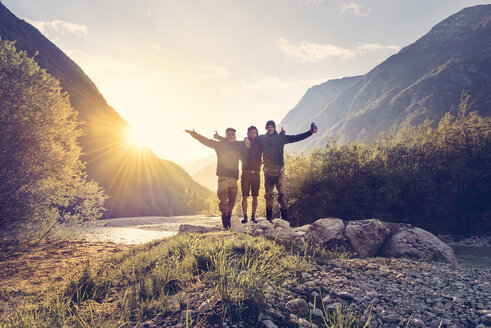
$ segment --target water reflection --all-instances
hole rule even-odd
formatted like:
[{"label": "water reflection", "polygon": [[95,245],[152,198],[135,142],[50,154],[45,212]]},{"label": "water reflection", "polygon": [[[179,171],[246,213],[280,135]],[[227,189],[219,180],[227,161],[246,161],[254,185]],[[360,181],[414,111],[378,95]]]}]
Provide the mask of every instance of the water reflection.
[{"label": "water reflection", "polygon": [[181,224],[187,224],[205,226],[212,226],[221,225],[221,220],[217,217],[201,216],[196,216],[155,217],[137,217],[100,220],[97,226],[85,228],[83,232],[84,238],[91,241],[112,242],[120,244],[143,244],[158,239],[168,238],[177,234]]}]

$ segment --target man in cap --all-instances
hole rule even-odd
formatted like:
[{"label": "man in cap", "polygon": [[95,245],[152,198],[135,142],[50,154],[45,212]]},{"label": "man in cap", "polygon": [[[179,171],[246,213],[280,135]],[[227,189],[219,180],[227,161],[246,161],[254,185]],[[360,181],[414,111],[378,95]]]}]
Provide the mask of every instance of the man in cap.
[{"label": "man in cap", "polygon": [[[241,185],[242,197],[242,204],[243,218],[242,223],[247,223],[248,219],[247,211],[248,205],[248,197],[252,195],[252,204],[251,221],[255,223],[255,215],[258,203],[258,199],[257,198],[259,194],[260,184],[260,173],[262,162],[262,148],[261,143],[257,141],[258,131],[255,126],[250,126],[247,131],[247,138],[244,139],[244,144],[247,148],[245,159],[242,163]],[[224,140],[226,139],[215,132],[214,138],[218,140]]]},{"label": "man in cap", "polygon": [[290,135],[282,134],[277,132],[275,122],[271,120],[266,123],[266,134],[262,135],[257,138],[261,145],[263,153],[263,164],[265,193],[266,207],[266,218],[272,222],[273,210],[273,193],[275,186],[278,192],[278,202],[280,205],[281,218],[288,221],[288,215],[287,211],[288,207],[285,192],[284,153],[284,145],[286,144],[300,141],[308,137],[317,132],[317,128],[313,122],[310,130],[304,133],[296,135]]},{"label": "man in cap", "polygon": [[217,155],[217,169],[216,173],[218,177],[218,184],[217,195],[219,199],[219,209],[222,215],[222,224],[225,229],[229,229],[231,226],[230,220],[235,203],[238,190],[237,183],[239,172],[238,165],[239,159],[244,160],[245,147],[236,141],[236,130],[232,128],[227,128],[225,140],[217,141],[205,137],[192,130],[184,130],[204,145],[214,149]]}]

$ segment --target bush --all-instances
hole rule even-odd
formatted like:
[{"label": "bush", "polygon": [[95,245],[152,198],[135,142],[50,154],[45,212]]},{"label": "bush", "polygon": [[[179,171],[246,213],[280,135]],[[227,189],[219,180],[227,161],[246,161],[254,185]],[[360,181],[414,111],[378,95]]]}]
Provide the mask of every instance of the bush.
[{"label": "bush", "polygon": [[383,134],[373,144],[351,143],[338,144],[336,138],[321,149],[316,149],[307,155],[291,156],[287,158],[287,178],[290,207],[297,225],[309,223],[321,217],[335,216],[344,219],[362,219],[375,217],[384,220],[411,223],[437,233],[477,234],[490,231],[491,197],[491,118],[479,116],[476,112],[469,112],[469,95],[463,95],[460,111],[456,118],[447,113],[435,128],[428,120],[418,127],[403,126],[397,134]]}]

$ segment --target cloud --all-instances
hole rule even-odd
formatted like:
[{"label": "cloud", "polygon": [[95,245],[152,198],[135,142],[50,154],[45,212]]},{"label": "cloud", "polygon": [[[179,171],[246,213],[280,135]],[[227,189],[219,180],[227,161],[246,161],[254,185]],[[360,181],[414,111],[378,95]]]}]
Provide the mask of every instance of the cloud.
[{"label": "cloud", "polygon": [[328,57],[339,57],[343,59],[349,58],[354,56],[354,52],[349,49],[339,47],[335,45],[329,44],[323,44],[302,42],[301,44],[297,45],[293,45],[287,40],[282,38],[278,42],[278,46],[282,51],[285,55],[298,61],[302,63],[313,63],[321,61]]},{"label": "cloud", "polygon": [[359,4],[355,2],[348,2],[350,3],[345,3],[340,6],[339,8],[339,12],[342,13],[348,13],[352,14],[356,16],[364,17],[368,16],[368,15],[371,10],[369,9],[364,12],[362,12],[362,6]]},{"label": "cloud", "polygon": [[289,41],[283,38],[278,40],[278,46],[286,56],[295,60],[301,63],[314,63],[319,62],[329,57],[338,57],[341,59],[346,59],[355,57],[357,55],[370,52],[387,50],[394,51],[399,51],[401,47],[394,45],[384,45],[377,43],[372,43],[358,42],[358,45],[352,49],[344,48],[330,44],[325,44],[302,42],[298,45],[294,45]]},{"label": "cloud", "polygon": [[303,4],[306,6],[307,6],[314,3],[321,3],[325,1],[323,0],[303,0]]},{"label": "cloud", "polygon": [[230,75],[230,73],[222,66],[217,65],[212,63],[212,64],[205,65],[201,67],[201,69],[202,73],[197,76],[196,79],[199,80],[220,79],[227,79]]},{"label": "cloud", "polygon": [[241,82],[241,87],[246,90],[256,91],[260,91],[278,89],[294,88],[301,87],[307,87],[324,82],[324,80],[307,79],[299,80],[283,80],[275,76],[259,74],[254,74],[253,81]]},{"label": "cloud", "polygon": [[384,45],[377,43],[368,43],[358,42],[358,46],[356,48],[356,53],[362,54],[363,53],[371,52],[375,51],[386,50],[398,51],[402,48],[401,47],[394,45]]},{"label": "cloud", "polygon": [[67,34],[65,33],[80,35],[88,33],[88,27],[85,25],[73,23],[66,22],[61,20],[43,21],[37,21],[26,19],[27,22],[37,28],[42,34],[49,35],[53,34],[57,35],[62,34]]}]

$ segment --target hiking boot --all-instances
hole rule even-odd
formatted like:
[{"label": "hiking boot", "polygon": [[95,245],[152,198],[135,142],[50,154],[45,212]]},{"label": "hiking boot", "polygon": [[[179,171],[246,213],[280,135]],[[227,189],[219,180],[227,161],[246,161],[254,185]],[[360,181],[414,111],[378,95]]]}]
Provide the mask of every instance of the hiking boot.
[{"label": "hiking boot", "polygon": [[248,222],[248,219],[247,214],[244,214],[244,217],[242,221],[241,219],[241,223],[244,224]]},{"label": "hiking boot", "polygon": [[266,210],[266,219],[271,222],[272,222],[273,211],[271,210]]},{"label": "hiking boot", "polygon": [[251,214],[251,222],[256,223],[257,223],[256,219],[255,218],[255,214],[253,214],[255,213]]},{"label": "hiking boot", "polygon": [[288,216],[287,209],[280,209],[281,216],[281,220],[282,219],[286,221],[288,221]]},{"label": "hiking boot", "polygon": [[222,224],[224,229],[226,230],[230,228],[231,226],[230,222],[231,216],[232,215],[226,215],[222,214]]}]

